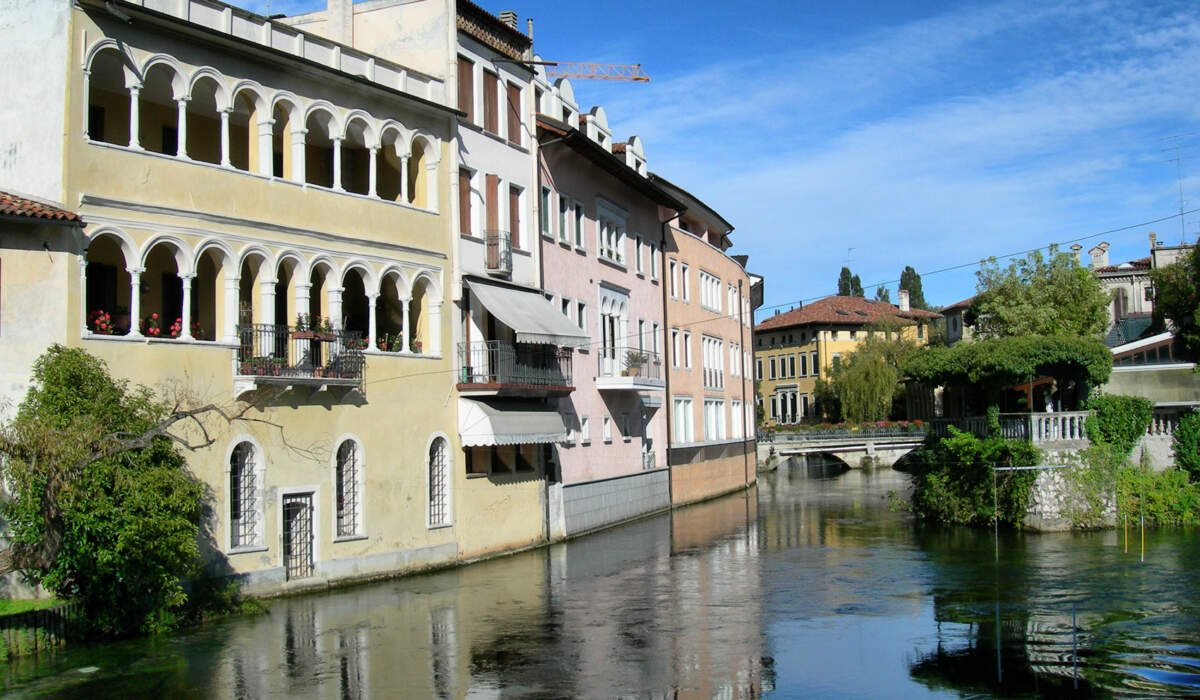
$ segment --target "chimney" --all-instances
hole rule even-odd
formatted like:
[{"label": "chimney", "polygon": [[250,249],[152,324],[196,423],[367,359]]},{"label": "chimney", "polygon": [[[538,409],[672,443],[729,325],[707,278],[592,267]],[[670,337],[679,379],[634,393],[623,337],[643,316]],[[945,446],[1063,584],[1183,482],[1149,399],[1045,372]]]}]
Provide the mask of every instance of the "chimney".
[{"label": "chimney", "polygon": [[533,18],[527,18],[527,35],[532,42],[533,36],[533,29],[534,23]]},{"label": "chimney", "polygon": [[327,0],[327,16],[328,38],[337,42],[353,46],[353,0]]},{"label": "chimney", "polygon": [[774,315],[778,316],[781,312],[781,310],[779,309],[775,309]]},{"label": "chimney", "polygon": [[1081,244],[1075,243],[1070,246],[1070,250],[1075,256],[1077,260],[1080,264],[1083,264],[1082,252],[1083,248]]},{"label": "chimney", "polygon": [[910,311],[909,291],[901,288],[898,292],[898,307],[901,312],[906,312]]},{"label": "chimney", "polygon": [[1156,248],[1158,244],[1156,234],[1155,232],[1149,232],[1149,241],[1151,249]]},{"label": "chimney", "polygon": [[499,19],[513,30],[517,30],[517,24],[518,16],[515,11],[508,10],[500,12]]},{"label": "chimney", "polygon": [[1105,267],[1109,265],[1108,253],[1109,245],[1107,242],[1102,242],[1089,251],[1091,258],[1092,268]]}]

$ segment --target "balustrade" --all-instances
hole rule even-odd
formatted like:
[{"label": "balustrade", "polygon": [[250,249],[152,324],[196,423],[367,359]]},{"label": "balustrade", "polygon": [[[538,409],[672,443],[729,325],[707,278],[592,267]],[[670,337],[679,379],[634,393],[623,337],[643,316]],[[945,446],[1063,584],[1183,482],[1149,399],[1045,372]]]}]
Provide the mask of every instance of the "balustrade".
[{"label": "balustrade", "polygon": [[365,369],[364,340],[361,332],[340,329],[322,330],[297,330],[285,325],[265,324],[243,324],[238,326],[239,343],[237,375],[261,378],[318,379],[361,381]]},{"label": "balustrade", "polygon": [[493,385],[515,385],[537,387],[572,387],[572,351],[568,348],[561,348],[551,345],[517,344],[500,341],[483,341],[459,344],[460,384]]}]

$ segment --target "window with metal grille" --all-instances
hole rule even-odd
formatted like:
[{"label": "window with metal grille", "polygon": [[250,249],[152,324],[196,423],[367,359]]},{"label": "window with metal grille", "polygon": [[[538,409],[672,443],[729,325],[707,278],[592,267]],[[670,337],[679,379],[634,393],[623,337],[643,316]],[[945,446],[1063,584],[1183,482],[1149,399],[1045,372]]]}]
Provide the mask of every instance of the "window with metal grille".
[{"label": "window with metal grille", "polygon": [[235,446],[230,458],[230,520],[231,548],[258,545],[258,490],[256,474],[256,457],[252,443],[242,442]]},{"label": "window with metal grille", "polygon": [[429,523],[430,527],[449,525],[448,485],[449,479],[448,448],[446,440],[440,437],[434,440],[430,448],[429,457]]},{"label": "window with metal grille", "polygon": [[338,447],[336,467],[337,536],[358,535],[360,503],[359,479],[361,466],[359,451],[355,442],[347,439]]}]

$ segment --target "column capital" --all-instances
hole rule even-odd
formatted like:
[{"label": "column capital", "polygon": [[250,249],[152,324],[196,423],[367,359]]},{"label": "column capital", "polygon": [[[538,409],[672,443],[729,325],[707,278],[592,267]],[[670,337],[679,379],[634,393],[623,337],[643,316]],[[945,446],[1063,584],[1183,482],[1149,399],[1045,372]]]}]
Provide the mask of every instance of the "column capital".
[{"label": "column capital", "polygon": [[184,280],[191,280],[196,278],[197,274],[194,272],[184,273],[178,274],[179,277]]},{"label": "column capital", "polygon": [[139,275],[145,271],[145,267],[138,267],[127,267],[126,269],[129,274],[134,275]]}]

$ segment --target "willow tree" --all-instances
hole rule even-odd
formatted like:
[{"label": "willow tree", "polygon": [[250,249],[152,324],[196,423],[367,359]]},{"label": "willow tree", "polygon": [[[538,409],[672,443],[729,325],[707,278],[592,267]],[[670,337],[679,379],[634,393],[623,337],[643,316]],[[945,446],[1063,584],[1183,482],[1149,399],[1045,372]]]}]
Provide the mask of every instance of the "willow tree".
[{"label": "willow tree", "polygon": [[890,415],[894,400],[903,392],[901,365],[918,347],[902,337],[902,324],[890,320],[864,327],[867,337],[855,351],[836,360],[830,372],[828,382],[819,394],[836,396],[843,419],[852,422],[860,422],[884,420]]}]

